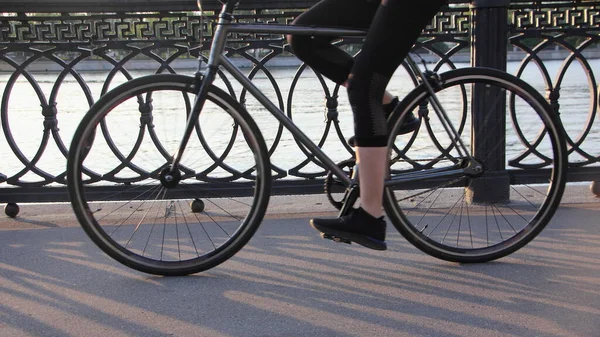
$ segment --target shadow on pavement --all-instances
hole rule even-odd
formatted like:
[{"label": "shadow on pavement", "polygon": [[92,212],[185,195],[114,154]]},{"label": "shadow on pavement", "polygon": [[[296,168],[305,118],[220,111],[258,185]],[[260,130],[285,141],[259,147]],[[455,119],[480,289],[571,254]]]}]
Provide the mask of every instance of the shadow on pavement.
[{"label": "shadow on pavement", "polygon": [[410,245],[397,232],[389,231],[389,252],[377,252],[353,245],[336,244],[319,238],[307,224],[307,219],[270,219],[265,222],[247,246],[229,261],[204,273],[186,277],[166,278],[147,275],[128,269],[104,255],[78,227],[50,228],[46,226],[22,230],[0,229],[0,336],[364,336],[600,336],[600,232],[596,220],[600,214],[596,204],[588,207],[583,205],[563,206],[543,233],[526,247],[508,257],[486,264],[460,265],[431,258]]}]

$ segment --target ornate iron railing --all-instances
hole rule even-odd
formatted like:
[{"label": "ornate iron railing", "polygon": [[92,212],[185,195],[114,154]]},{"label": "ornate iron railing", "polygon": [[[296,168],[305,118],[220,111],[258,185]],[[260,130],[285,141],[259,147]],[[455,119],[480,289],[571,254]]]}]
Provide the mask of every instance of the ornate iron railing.
[{"label": "ornate iron railing", "polygon": [[[205,20],[201,20],[195,1],[69,1],[26,1],[4,0],[0,4],[0,111],[3,136],[0,140],[0,149],[3,159],[0,165],[0,202],[66,201],[64,164],[72,132],[80,117],[95,100],[118,82],[138,76],[140,72],[177,72],[181,68],[193,68],[210,44],[213,16],[220,3],[213,1],[203,1]],[[453,68],[463,62],[506,69],[508,60],[521,61],[517,67],[507,70],[521,77],[534,66],[543,80],[542,90],[557,111],[561,112],[565,104],[575,104],[581,114],[560,116],[567,127],[570,155],[570,181],[600,181],[598,102],[599,96],[597,79],[600,55],[600,1],[571,0],[567,1],[463,1],[453,0],[423,33],[423,37],[415,46],[415,52],[436,61],[435,68]],[[290,53],[282,36],[250,34],[236,36],[228,50],[235,59],[253,66],[250,77],[263,72],[282,107],[288,114],[293,115],[292,101],[303,95],[295,88],[305,68]],[[242,0],[237,20],[267,23],[287,23],[316,1],[293,1]],[[346,137],[340,129],[337,96],[340,89],[322,80],[323,89],[326,133],[332,132],[343,142]],[[287,177],[317,181],[327,172],[303,170],[313,159],[308,155],[286,170],[274,160],[273,165],[277,179]],[[291,61],[298,68],[288,93],[283,94],[271,71],[275,66]],[[561,92],[564,82],[586,81],[586,92],[578,92],[574,101],[571,93]],[[318,184],[294,183],[296,193],[313,191]],[[224,76],[224,84],[236,98],[243,102],[247,94],[242,91],[236,92]],[[270,145],[271,153],[275,152],[283,136],[280,126]],[[104,69],[92,79],[81,74],[87,69]],[[341,41],[351,50],[357,48],[356,40]],[[63,93],[68,86],[78,93],[78,99]],[[40,75],[48,70],[55,74],[53,79]],[[559,62],[558,70],[549,69],[549,58],[553,67]]]}]

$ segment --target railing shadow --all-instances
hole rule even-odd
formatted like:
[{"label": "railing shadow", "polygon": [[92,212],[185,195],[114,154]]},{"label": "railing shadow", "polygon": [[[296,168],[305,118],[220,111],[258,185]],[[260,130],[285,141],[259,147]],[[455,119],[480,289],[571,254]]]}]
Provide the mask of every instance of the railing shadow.
[{"label": "railing shadow", "polygon": [[390,252],[376,252],[352,245],[335,244],[319,238],[306,224],[307,219],[267,219],[250,243],[232,259],[213,269],[193,276],[166,278],[140,274],[116,263],[94,246],[78,227],[0,231],[0,290],[2,294],[0,332],[15,335],[80,335],[83,331],[101,335],[157,336],[173,335],[222,336],[352,336],[369,334],[379,336],[592,336],[597,330],[600,269],[596,262],[600,256],[597,230],[590,220],[599,216],[597,207],[567,206],[561,208],[548,228],[528,246],[508,257],[488,264],[462,265],[436,260],[416,250],[395,232],[389,233]]}]

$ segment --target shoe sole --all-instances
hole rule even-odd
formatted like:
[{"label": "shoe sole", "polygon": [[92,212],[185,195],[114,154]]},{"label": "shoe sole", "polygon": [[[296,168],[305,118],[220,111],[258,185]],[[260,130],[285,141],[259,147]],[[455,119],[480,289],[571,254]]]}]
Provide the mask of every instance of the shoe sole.
[{"label": "shoe sole", "polygon": [[325,236],[330,236],[333,241],[340,242],[349,243],[345,241],[353,242],[368,248],[381,251],[387,250],[387,245],[386,243],[367,236],[359,235],[354,233],[330,229],[321,227],[313,223],[312,219],[310,222],[311,227],[320,232],[324,238],[329,238]]},{"label": "shoe sole", "polygon": [[[401,135],[410,133],[416,131],[419,127],[421,123],[421,119],[417,118],[416,119],[409,123],[403,124],[400,129],[397,135]],[[351,137],[347,142],[350,147],[355,147],[354,141],[354,137]]]},{"label": "shoe sole", "polygon": [[400,128],[398,134],[406,134],[414,131],[417,130],[421,123],[421,122],[420,118],[415,118],[414,120],[408,123],[403,124]]}]

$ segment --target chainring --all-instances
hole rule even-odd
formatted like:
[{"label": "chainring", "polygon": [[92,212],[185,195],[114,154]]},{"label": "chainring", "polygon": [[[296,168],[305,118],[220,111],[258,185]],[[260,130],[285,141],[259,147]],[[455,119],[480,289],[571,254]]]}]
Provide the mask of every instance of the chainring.
[{"label": "chainring", "polygon": [[[324,181],[324,190],[327,197],[329,201],[336,209],[340,210],[345,202],[344,197],[339,198],[335,198],[334,194],[342,193],[345,197],[345,184],[338,179],[332,172],[328,172],[328,173]],[[337,166],[341,168],[350,177],[352,177],[356,163],[355,159],[351,158],[338,163]]]}]

